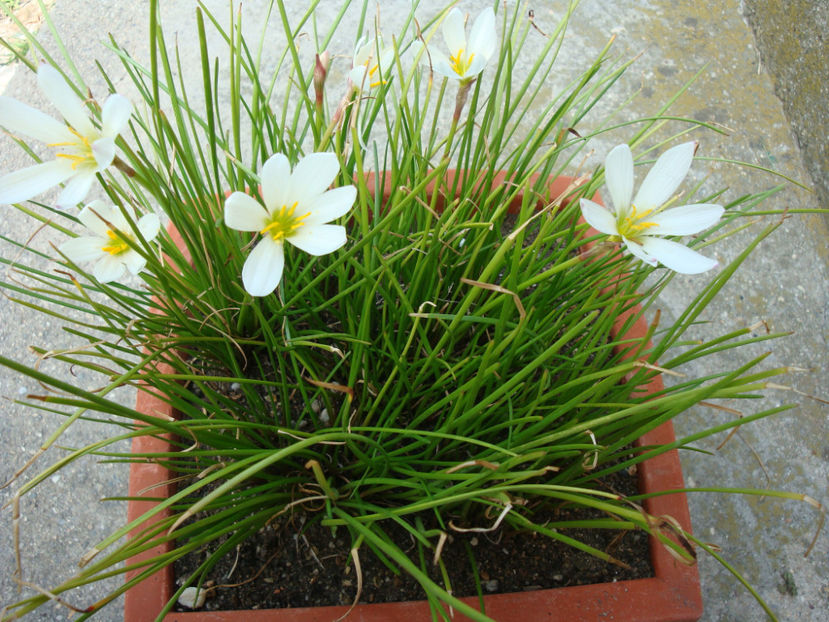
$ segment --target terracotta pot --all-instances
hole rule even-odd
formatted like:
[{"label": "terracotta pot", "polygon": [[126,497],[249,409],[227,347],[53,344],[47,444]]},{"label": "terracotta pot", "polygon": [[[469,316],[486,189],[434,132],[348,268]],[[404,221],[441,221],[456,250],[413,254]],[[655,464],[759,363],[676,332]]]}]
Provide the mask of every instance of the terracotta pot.
[{"label": "terracotta pot", "polygon": [[[650,554],[655,576],[651,578],[484,596],[485,614],[500,622],[534,622],[558,620],[640,622],[694,622],[702,615],[702,601],[697,568],[678,562],[656,539],[650,538]],[[323,607],[236,611],[198,611],[167,614],[164,622],[332,622],[350,611],[348,606]],[[125,622],[152,622],[175,592],[173,570],[169,565],[129,590],[125,596]],[[644,493],[684,488],[678,453],[673,450],[641,463],[638,468],[639,490]],[[351,611],[346,622],[382,622],[432,619],[427,601],[357,605]],[[136,498],[141,493],[153,499],[173,494],[173,484],[160,484],[171,479],[172,474],[160,465],[146,462],[136,462],[131,465],[129,495]],[[644,508],[651,516],[672,516],[686,531],[691,528],[687,500],[682,492],[645,499]],[[138,392],[136,409],[164,417],[174,417],[174,411],[148,387]],[[667,422],[639,439],[638,445],[668,444],[675,440],[672,424]],[[171,445],[163,439],[139,437],[133,441],[133,452],[163,452],[171,450]],[[570,177],[559,177],[550,184],[548,197],[539,197],[539,205],[564,194],[576,182]],[[644,341],[648,327],[641,316],[624,337],[626,341]],[[155,501],[134,501],[128,504],[128,520],[133,520],[154,506]],[[641,391],[655,393],[663,388],[661,377],[655,376]],[[637,310],[630,309],[615,321],[613,332],[616,337],[626,319]],[[159,547],[129,560],[128,564],[162,553],[166,548]],[[473,607],[478,607],[478,598],[461,598]],[[369,174],[366,179],[369,189],[374,191],[374,176]],[[629,345],[622,358],[634,357],[635,351]],[[502,173],[492,183],[500,185],[506,181]],[[388,182],[384,188],[384,198],[388,198],[390,189]],[[450,170],[446,176],[451,181],[457,173]],[[455,615],[454,620],[468,620],[465,616]]]}]

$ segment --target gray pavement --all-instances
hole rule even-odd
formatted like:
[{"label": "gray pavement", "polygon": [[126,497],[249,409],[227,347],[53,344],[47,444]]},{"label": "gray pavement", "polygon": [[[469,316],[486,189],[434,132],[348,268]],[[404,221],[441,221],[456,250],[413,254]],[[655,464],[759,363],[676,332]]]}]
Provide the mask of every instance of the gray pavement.
[{"label": "gray pavement", "polygon": [[[826,41],[825,1],[780,3],[745,0],[751,28],[744,19],[739,0],[712,0],[703,4],[692,0],[583,0],[571,27],[556,79],[565,84],[616,33],[615,51],[624,59],[642,53],[605,104],[610,111],[635,93],[629,117],[651,113],[708,62],[696,84],[678,102],[673,112],[727,126],[730,135],[698,134],[702,155],[729,158],[775,169],[810,186],[827,183],[826,136],[813,134],[827,118],[826,80],[811,82],[827,69],[818,56],[805,74],[796,70],[801,57],[774,53],[775,33],[797,30],[797,43],[810,51]],[[792,402],[795,410],[745,427],[720,450],[721,436],[694,445],[711,453],[684,452],[683,463],[688,485],[786,489],[829,502],[829,406],[809,396],[829,398],[829,234],[824,218],[814,214],[794,214],[741,269],[706,315],[698,337],[765,323],[772,331],[793,331],[792,336],[743,353],[743,358],[770,350],[768,365],[804,369],[777,381],[788,388],[770,391],[754,410]],[[829,619],[829,534],[824,528],[808,558],[803,557],[818,526],[818,514],[805,503],[699,492],[689,495],[694,530],[721,551],[769,603],[782,621],[815,621]],[[25,577],[45,587],[72,573],[76,560],[124,518],[123,505],[97,499],[127,493],[124,465],[95,466],[87,463],[62,471],[23,500],[21,524]],[[102,45],[110,32],[139,58],[146,58],[146,1],[58,0],[52,15],[79,69],[97,94],[105,91],[93,61],[104,60],[120,91],[128,83]],[[0,481],[8,478],[59,423],[56,417],[38,414],[5,400],[0,403]],[[26,348],[33,343],[55,348],[72,343],[60,327],[0,297],[0,349],[7,356],[34,363]],[[703,555],[700,564],[707,622],[761,620],[764,614],[749,595],[717,562]],[[692,174],[708,188],[727,187],[726,199],[773,186],[780,180],[756,170],[697,161]],[[17,598],[12,580],[11,517],[7,509],[0,517],[0,606]],[[680,312],[698,284],[690,277],[677,279],[660,301],[664,323]],[[163,3],[167,33],[192,34],[194,0]],[[10,75],[4,94],[42,106],[31,75],[21,69]],[[817,194],[790,186],[770,201],[767,207],[818,208]],[[725,415],[713,409],[699,408],[674,422],[681,436]],[[0,220],[0,232],[24,240],[34,228],[10,208]],[[92,422],[74,427],[62,445],[84,445],[110,430]],[[9,139],[0,138],[0,172],[24,166],[27,158]],[[0,370],[0,396],[11,399],[39,388]],[[723,264],[736,255],[747,237],[742,235],[713,248]],[[538,24],[551,23],[563,4],[544,1],[534,5]],[[687,375],[704,375],[734,362],[730,359],[682,369]],[[47,606],[33,620],[63,619],[66,612]],[[350,41],[332,43],[342,65],[350,53]],[[90,588],[72,602],[87,606],[101,588]],[[597,162],[617,136],[593,144]],[[185,55],[185,75],[201,76],[190,56]],[[257,14],[267,2],[249,0],[244,11]],[[212,0],[205,4],[224,16],[227,2]],[[783,573],[790,573],[797,593],[783,589]],[[102,620],[120,620],[117,605],[102,614]],[[485,2],[466,0],[460,6],[474,13]],[[422,2],[421,15],[431,15],[438,1]],[[64,371],[66,377],[87,385],[95,380]],[[784,14],[770,9],[775,3],[793,7]],[[32,243],[46,248],[49,236],[37,236]],[[320,15],[340,2],[323,0]],[[54,450],[39,462],[42,467],[60,454]],[[0,504],[10,499],[9,489],[0,491]],[[756,29],[762,46],[758,52],[751,27]],[[294,13],[307,3],[290,3]],[[128,404],[133,398],[127,391],[121,398]],[[2,245],[4,257],[13,251]]]},{"label": "gray pavement", "polygon": [[792,2],[781,2],[777,0],[745,0],[744,13],[755,34],[761,61],[773,78],[775,92],[782,101],[784,111],[800,148],[804,165],[811,176],[822,207],[829,206],[829,97],[829,5],[826,0],[796,0]]}]

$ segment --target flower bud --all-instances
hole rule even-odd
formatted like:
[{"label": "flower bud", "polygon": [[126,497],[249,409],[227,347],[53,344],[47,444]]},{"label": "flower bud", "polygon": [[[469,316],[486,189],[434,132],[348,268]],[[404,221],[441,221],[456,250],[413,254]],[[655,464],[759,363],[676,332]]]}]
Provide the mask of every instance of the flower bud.
[{"label": "flower bud", "polygon": [[313,80],[317,104],[321,106],[323,99],[323,93],[324,85],[331,60],[331,54],[326,50],[321,54],[317,54],[316,56]]}]

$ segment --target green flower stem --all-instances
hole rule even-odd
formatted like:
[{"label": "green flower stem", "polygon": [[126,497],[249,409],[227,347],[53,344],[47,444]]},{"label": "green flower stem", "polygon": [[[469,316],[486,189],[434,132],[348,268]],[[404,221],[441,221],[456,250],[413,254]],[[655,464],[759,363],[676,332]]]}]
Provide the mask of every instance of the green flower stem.
[{"label": "green flower stem", "polygon": [[306,462],[305,467],[311,469],[317,482],[324,492],[327,498],[332,502],[334,502],[338,499],[339,495],[336,490],[331,487],[328,481],[325,477],[320,464],[318,460],[310,460]]}]

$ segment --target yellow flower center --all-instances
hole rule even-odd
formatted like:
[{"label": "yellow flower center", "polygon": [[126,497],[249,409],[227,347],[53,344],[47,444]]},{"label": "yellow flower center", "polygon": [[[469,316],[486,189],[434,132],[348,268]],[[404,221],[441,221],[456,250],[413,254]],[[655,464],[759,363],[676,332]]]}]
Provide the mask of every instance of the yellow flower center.
[{"label": "yellow flower center", "polygon": [[269,234],[274,241],[279,241],[289,237],[298,229],[302,226],[303,222],[310,214],[310,212],[300,216],[294,215],[298,202],[294,202],[290,207],[284,205],[277,211],[272,212],[269,223],[261,230],[261,234]]},{"label": "yellow flower center", "polygon": [[49,144],[50,147],[61,147],[66,146],[74,148],[75,153],[57,153],[56,157],[68,159],[72,162],[72,168],[75,169],[82,164],[86,162],[95,162],[92,146],[88,137],[82,135],[71,127],[67,126],[67,128],[73,135],[77,137],[76,141]]},{"label": "yellow flower center", "polygon": [[474,53],[465,58],[463,48],[460,48],[455,55],[450,56],[450,63],[453,70],[460,76],[464,76],[469,69],[470,66],[475,55]]},{"label": "yellow flower center", "polygon": [[652,227],[656,226],[657,223],[649,222],[643,220],[655,210],[647,210],[638,215],[635,206],[631,205],[630,211],[622,218],[617,221],[617,228],[621,236],[630,239],[634,239],[643,231]]},{"label": "yellow flower center", "polygon": [[102,247],[101,250],[112,255],[118,255],[127,251],[130,247],[127,241],[112,230],[107,230],[106,234],[108,239],[109,243]]}]

